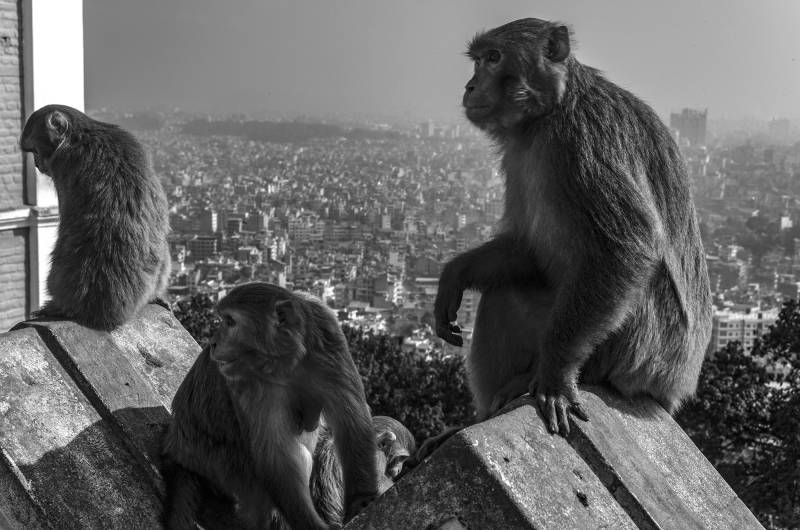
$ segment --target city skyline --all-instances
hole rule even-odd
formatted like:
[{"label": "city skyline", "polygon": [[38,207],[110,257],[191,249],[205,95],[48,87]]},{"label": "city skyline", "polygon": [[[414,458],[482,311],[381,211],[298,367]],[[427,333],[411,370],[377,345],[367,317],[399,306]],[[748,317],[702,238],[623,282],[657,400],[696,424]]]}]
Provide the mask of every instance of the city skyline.
[{"label": "city skyline", "polygon": [[577,45],[574,53],[582,63],[601,69],[613,81],[645,99],[664,119],[685,107],[707,109],[712,119],[771,118],[800,118],[800,68],[796,68],[800,37],[792,27],[800,14],[800,4],[735,2],[695,4],[685,1],[662,4],[621,1],[599,4],[579,2],[563,6],[550,0],[533,6],[518,0],[487,4],[476,2],[403,3],[354,1],[335,4],[310,0],[263,2],[248,0],[226,5],[206,0],[185,0],[128,2],[88,0],[84,7],[86,102],[88,108],[109,107],[123,109],[178,106],[193,111],[217,113],[266,113],[410,116],[448,119],[460,117],[460,96],[472,67],[463,54],[465,43],[477,32],[526,15],[565,21],[573,28]]}]

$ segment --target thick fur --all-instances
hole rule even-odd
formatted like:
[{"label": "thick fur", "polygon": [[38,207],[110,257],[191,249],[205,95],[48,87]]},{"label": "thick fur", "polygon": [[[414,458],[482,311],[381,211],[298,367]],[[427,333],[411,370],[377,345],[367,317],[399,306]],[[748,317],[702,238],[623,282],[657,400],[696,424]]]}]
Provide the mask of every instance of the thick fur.
[{"label": "thick fur", "polygon": [[51,299],[39,313],[43,316],[66,317],[93,329],[110,330],[126,322],[150,301],[163,295],[169,275],[170,259],[168,243],[168,203],[159,179],[153,174],[142,146],[131,134],[115,125],[99,122],[70,107],[59,105],[49,105],[34,112],[26,122],[20,142],[24,151],[33,152],[37,167],[53,179],[59,200],[60,221],[57,239],[52,253],[47,285]]},{"label": "thick fur", "polygon": [[[311,492],[317,512],[330,524],[339,525],[343,524],[344,508],[342,472],[331,431],[324,425],[320,428],[319,440],[316,447],[311,478]],[[390,417],[384,416],[373,416],[372,421],[376,443],[375,454],[376,466],[378,470],[377,482],[379,496],[391,487],[399,475],[405,460],[416,451],[416,443],[413,436],[402,423]]]},{"label": "thick fur", "polygon": [[[224,321],[211,346],[205,348],[178,390],[173,402],[173,422],[165,438],[164,450],[167,460],[203,478],[215,489],[237,499],[240,517],[251,527],[260,528],[276,523],[279,512],[293,529],[329,528],[313,506],[309,485],[322,412],[332,431],[344,481],[345,520],[377,495],[376,445],[362,384],[335,316],[315,298],[261,282],[236,287],[217,307]],[[185,517],[195,500],[178,505],[179,496],[187,487],[173,482],[169,489],[167,527],[184,528]],[[237,321],[225,324],[233,316]]]},{"label": "thick fur", "polygon": [[476,60],[476,74],[467,86],[463,101],[469,118],[497,142],[506,179],[506,205],[500,231],[494,239],[453,259],[443,270],[436,306],[437,333],[448,342],[461,344],[453,322],[463,289],[474,288],[483,292],[467,367],[479,417],[484,419],[510,399],[528,390],[534,394],[551,430],[567,431],[565,406],[582,416],[576,382],[609,384],[625,395],[650,394],[671,413],[694,392],[711,329],[711,302],[705,259],[684,164],[674,140],[652,109],[635,96],[604,78],[598,71],[580,64],[570,53],[569,33],[564,26],[536,19],[522,19],[475,37],[468,54]]}]

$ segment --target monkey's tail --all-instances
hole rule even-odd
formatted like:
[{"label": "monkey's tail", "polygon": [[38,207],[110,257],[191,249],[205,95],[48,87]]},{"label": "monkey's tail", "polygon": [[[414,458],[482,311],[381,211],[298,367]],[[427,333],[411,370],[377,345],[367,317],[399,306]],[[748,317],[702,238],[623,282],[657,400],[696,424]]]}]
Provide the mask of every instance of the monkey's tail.
[{"label": "monkey's tail", "polygon": [[172,463],[165,471],[167,494],[165,505],[165,527],[169,530],[192,530],[196,528],[195,521],[202,497],[203,485],[199,476],[176,463]]}]

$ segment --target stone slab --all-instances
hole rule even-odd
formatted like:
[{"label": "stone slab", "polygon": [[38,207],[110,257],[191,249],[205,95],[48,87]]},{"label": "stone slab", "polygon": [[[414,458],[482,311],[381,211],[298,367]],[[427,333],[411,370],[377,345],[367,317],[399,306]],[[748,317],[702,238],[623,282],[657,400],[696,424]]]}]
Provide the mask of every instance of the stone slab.
[{"label": "stone slab", "polygon": [[759,529],[764,528],[680,427],[662,407],[650,398],[627,399],[609,390],[598,387],[588,387],[581,393],[590,417],[590,422],[574,421],[578,432],[569,441],[642,528],[686,530],[695,528],[712,530]]},{"label": "stone slab", "polygon": [[[37,329],[21,329],[0,335],[0,447],[30,497],[46,516],[47,523],[54,528],[157,528],[162,508],[158,493],[137,459],[120,438],[118,429],[98,413],[58,360],[57,362]],[[11,507],[5,505],[3,511],[4,517],[8,519]]]},{"label": "stone slab", "polygon": [[202,349],[170,311],[157,304],[149,304],[140,313],[136,319],[112,332],[111,336],[115,344],[127,357],[136,371],[148,381],[160,399],[163,406],[170,410],[173,397]]},{"label": "stone slab", "polygon": [[551,436],[528,407],[522,407],[459,432],[451,438],[425,462],[405,476],[374,503],[347,525],[347,529],[401,528],[405,529],[430,528],[459,524],[467,528],[493,528],[514,529],[637,528],[592,471],[563,438]]},{"label": "stone slab", "polygon": [[13,329],[35,328],[49,348],[101,415],[122,431],[122,439],[128,443],[158,489],[163,493],[163,482],[159,472],[161,441],[170,419],[169,412],[173,396],[200,350],[199,346],[171,313],[160,305],[149,304],[134,319],[110,333],[93,330],[65,320],[33,320],[21,324]]}]

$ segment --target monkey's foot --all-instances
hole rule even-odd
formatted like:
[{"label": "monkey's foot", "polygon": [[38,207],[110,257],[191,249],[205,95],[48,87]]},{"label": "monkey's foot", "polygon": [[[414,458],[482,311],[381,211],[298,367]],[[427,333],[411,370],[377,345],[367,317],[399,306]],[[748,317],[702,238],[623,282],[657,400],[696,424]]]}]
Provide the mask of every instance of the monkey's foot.
[{"label": "monkey's foot", "polygon": [[498,391],[494,395],[492,401],[486,414],[479,416],[478,421],[483,421],[494,416],[507,404],[514,399],[528,392],[528,388],[532,377],[531,373],[521,374],[516,376]]},{"label": "monkey's foot", "polygon": [[151,303],[159,305],[163,307],[169,311],[172,312],[172,310],[168,302],[167,302],[163,299],[160,297],[155,297],[148,302]]},{"label": "monkey's foot", "polygon": [[50,304],[46,304],[39,309],[32,312],[31,313],[30,319],[38,319],[42,318],[55,319],[66,319],[70,317],[67,315],[57,307]]},{"label": "monkey's foot", "polygon": [[545,378],[537,377],[530,383],[530,392],[535,399],[540,412],[550,433],[558,433],[565,437],[570,433],[569,422],[569,415],[570,411],[583,421],[589,421],[588,416],[583,408],[578,395],[578,390],[573,377],[560,384],[551,380],[545,382]]}]

